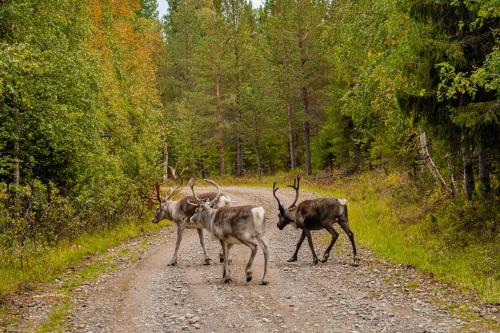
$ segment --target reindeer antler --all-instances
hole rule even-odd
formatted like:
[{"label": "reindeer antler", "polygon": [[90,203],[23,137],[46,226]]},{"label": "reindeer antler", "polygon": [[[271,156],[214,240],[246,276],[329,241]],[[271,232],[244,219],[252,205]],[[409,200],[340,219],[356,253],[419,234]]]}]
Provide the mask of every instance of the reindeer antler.
[{"label": "reindeer antler", "polygon": [[177,172],[177,163],[175,167],[168,166],[171,171],[174,182],[171,190],[167,191],[167,196],[162,198],[161,193],[161,186],[165,184],[165,182],[154,182],[155,193],[155,197],[148,195],[141,190],[139,190],[139,194],[142,199],[146,199],[154,202],[155,201],[160,202],[168,200],[175,194],[181,191],[182,187],[183,189],[184,181],[182,175],[189,167],[184,167],[181,172]]},{"label": "reindeer antler", "polygon": [[157,201],[157,197],[154,197],[146,194],[142,189],[138,190],[139,194],[142,199],[151,201],[152,202]]},{"label": "reindeer antler", "polygon": [[190,204],[194,205],[198,205],[201,201],[201,200],[197,195],[194,189],[195,181],[196,181],[195,178],[191,178],[189,181],[189,186],[191,189],[192,193],[196,200],[197,200],[198,204],[196,204],[189,202]]},{"label": "reindeer antler", "polygon": [[214,185],[217,189],[217,194],[213,200],[207,203],[210,205],[214,204],[219,198],[220,194],[220,188],[218,184],[214,181],[209,179],[205,179],[203,180]]},{"label": "reindeer antler", "polygon": [[[187,169],[188,171],[188,167],[184,167],[180,173],[177,172],[177,162],[175,166],[176,167],[169,167],[171,171],[172,175],[173,178],[176,184],[175,187],[168,193],[166,198],[165,199],[165,200],[169,200],[174,194],[179,192],[182,190],[184,183],[184,179],[183,181],[182,175]],[[178,179],[181,182],[177,184]]]},{"label": "reindeer antler", "polygon": [[295,197],[294,202],[288,207],[290,208],[294,206],[298,200],[299,196],[300,182],[300,176],[296,176],[298,177],[294,178],[294,184],[292,185],[286,185],[294,189],[296,194]]},{"label": "reindeer antler", "polygon": [[276,193],[279,189],[279,187],[276,187],[277,182],[274,182],[273,185],[273,195],[274,197],[277,201],[279,207],[278,207],[280,211],[284,211],[284,208],[276,194]]}]

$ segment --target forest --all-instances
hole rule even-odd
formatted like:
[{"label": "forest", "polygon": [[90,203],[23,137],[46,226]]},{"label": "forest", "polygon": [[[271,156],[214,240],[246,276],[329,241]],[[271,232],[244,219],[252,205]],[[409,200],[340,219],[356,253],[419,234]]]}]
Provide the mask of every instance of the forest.
[{"label": "forest", "polygon": [[483,273],[496,288],[486,299],[498,303],[498,237],[500,181],[498,169],[500,140],[499,122],[500,10],[497,0],[267,0],[257,9],[248,0],[168,0],[169,14],[159,18],[156,0],[2,0],[0,6],[0,278],[11,283],[0,288],[0,293],[14,292],[23,280],[36,278],[27,273],[48,250],[70,244],[83,235],[103,233],[130,223],[144,226],[150,213],[140,194],[153,190],[153,184],[165,177],[165,165],[188,167],[188,174],[199,177],[216,177],[223,182],[272,184],[273,176],[304,175],[305,182],[322,189],[322,183],[392,176],[394,181],[393,202],[412,202],[421,211],[410,223],[429,226],[426,231],[444,236],[431,239],[453,251],[473,246],[481,255]]}]

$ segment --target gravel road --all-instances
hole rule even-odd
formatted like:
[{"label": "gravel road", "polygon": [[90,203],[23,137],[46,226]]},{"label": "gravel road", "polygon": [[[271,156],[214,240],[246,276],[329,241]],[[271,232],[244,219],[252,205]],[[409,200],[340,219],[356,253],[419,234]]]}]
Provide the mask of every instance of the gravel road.
[{"label": "gravel road", "polygon": [[[270,189],[226,187],[222,189],[240,204],[263,204],[267,215],[267,235],[270,245],[269,286],[259,285],[263,267],[263,257],[260,248],[253,267],[254,280],[249,283],[245,282],[244,267],[251,252],[244,246],[234,246],[232,253],[233,284],[222,284],[222,265],[217,262],[220,244],[205,233],[207,249],[214,262],[209,266],[203,265],[203,257],[196,232],[192,230],[185,231],[179,254],[178,267],[168,266],[175,243],[175,228],[171,228],[133,264],[76,291],[70,318],[69,331],[80,332],[344,332],[445,332],[484,331],[478,326],[485,317],[497,324],[496,307],[475,308],[478,315],[463,319],[450,305],[470,304],[466,297],[446,286],[435,282],[412,268],[388,263],[377,259],[368,250],[360,249],[360,267],[351,266],[351,248],[346,235],[339,229],[340,236],[327,263],[313,266],[311,253],[305,241],[299,255],[299,260],[293,264],[285,262],[292,254],[300,232],[290,226],[281,231],[276,228],[277,209]],[[322,254],[329,238],[326,231],[313,232],[318,255]],[[291,202],[294,193],[280,193],[285,202]],[[311,193],[303,192],[301,198],[313,197]],[[354,231],[356,221],[350,221]]]}]

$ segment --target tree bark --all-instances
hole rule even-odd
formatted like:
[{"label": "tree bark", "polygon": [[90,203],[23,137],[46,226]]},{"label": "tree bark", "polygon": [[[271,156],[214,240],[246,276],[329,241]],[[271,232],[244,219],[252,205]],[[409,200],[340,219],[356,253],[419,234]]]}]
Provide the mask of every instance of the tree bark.
[{"label": "tree bark", "polygon": [[289,139],[290,161],[290,165],[291,169],[295,169],[296,167],[296,156],[294,140],[293,134],[293,108],[292,104],[290,100],[287,100],[287,106],[288,128]]},{"label": "tree bark", "polygon": [[466,139],[464,134],[462,134],[462,144],[461,148],[463,164],[464,189],[464,192],[468,200],[472,200],[472,196],[475,186],[475,182],[474,178],[472,157],[473,149],[472,144]]},{"label": "tree bark", "polygon": [[432,159],[429,152],[425,132],[421,132],[419,137],[420,143],[420,148],[421,156],[424,160],[431,173],[441,189],[446,193],[452,196],[454,195],[452,189],[448,186]]},{"label": "tree bark", "polygon": [[169,144],[165,143],[163,149],[163,182],[167,182],[168,178],[169,168],[168,169],[169,163],[169,158],[168,145]]},{"label": "tree bark", "polygon": [[[185,57],[186,61],[191,59],[191,50],[189,42],[189,33],[186,27],[186,24],[183,24],[183,37],[184,45]],[[191,91],[193,84],[192,76],[191,74],[190,61],[189,61],[185,62],[187,63],[185,70],[186,70],[185,75],[185,81],[188,91]]]},{"label": "tree bark", "polygon": [[238,177],[244,176],[243,175],[244,166],[243,151],[243,145],[241,137],[238,137],[237,140],[237,163],[236,167],[237,167],[236,173]]},{"label": "tree bark", "polygon": [[304,123],[304,136],[306,155],[306,171],[307,175],[311,175],[312,173],[311,153],[310,140],[310,125],[309,121],[306,120]]},{"label": "tree bark", "polygon": [[220,176],[223,177],[225,176],[225,160],[224,153],[225,149],[224,144],[224,127],[222,115],[221,95],[220,86],[220,73],[219,69],[216,69],[215,77],[216,107],[217,130],[217,134],[219,146],[219,152],[220,172]]},{"label": "tree bark", "polygon": [[453,160],[452,162],[453,156],[451,153],[447,155],[448,173],[449,173],[451,190],[452,190],[454,196],[457,192],[457,188],[455,179],[454,175]]},{"label": "tree bark", "polygon": [[[243,140],[241,134],[241,128],[238,128],[237,133],[237,154],[236,173],[238,177],[243,176],[244,170],[244,159],[243,144]],[[242,112],[240,100],[240,77],[238,72],[237,76],[236,89],[236,103],[238,110],[238,127],[240,127],[242,123]],[[237,56],[237,62],[239,59]]]},{"label": "tree bark", "polygon": [[327,174],[328,176],[332,176],[333,174],[333,154],[330,152],[329,154],[328,152],[326,164],[327,170]]},{"label": "tree bark", "polygon": [[480,191],[483,193],[490,193],[491,191],[490,173],[491,167],[491,156],[487,146],[484,142],[480,142],[480,146],[478,156],[478,178],[480,185]]},{"label": "tree bark", "polygon": [[16,121],[16,137],[14,143],[14,157],[15,163],[14,178],[14,182],[16,186],[20,186],[20,144],[21,132],[20,127],[21,129],[20,122],[20,111],[18,107],[14,109]]},{"label": "tree bark", "polygon": [[306,171],[307,175],[311,175],[312,173],[311,153],[310,140],[311,132],[309,119],[310,113],[310,107],[309,94],[304,82],[305,78],[305,64],[307,60],[305,50],[303,38],[303,34],[300,29],[298,32],[298,45],[300,50],[301,58],[301,69],[303,77],[301,84],[301,88],[305,119],[304,122],[304,139],[306,155]]},{"label": "tree bark", "polygon": [[257,114],[257,110],[255,108],[254,111],[254,125],[255,133],[256,153],[257,170],[259,178],[259,180],[262,176],[262,160],[261,155],[260,138],[260,134]]},{"label": "tree bark", "polygon": [[[236,85],[236,101],[238,116],[238,127],[240,127],[242,123],[241,91],[240,63],[240,48],[237,42],[237,38],[234,38],[234,42],[233,46],[235,59]],[[243,176],[244,170],[244,157],[243,140],[241,134],[241,128],[239,128],[237,134],[237,158],[236,173],[238,177]],[[233,8],[232,12],[233,16],[233,23],[236,27],[237,23],[237,20],[235,16],[236,10],[233,2]]]}]

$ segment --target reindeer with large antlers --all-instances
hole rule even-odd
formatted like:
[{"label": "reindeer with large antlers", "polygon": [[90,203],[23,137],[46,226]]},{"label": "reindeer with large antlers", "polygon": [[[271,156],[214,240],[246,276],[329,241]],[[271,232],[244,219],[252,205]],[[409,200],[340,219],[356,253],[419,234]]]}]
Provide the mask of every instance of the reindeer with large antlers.
[{"label": "reindeer with large antlers", "polygon": [[288,262],[292,262],[297,261],[297,255],[302,243],[306,237],[313,256],[313,263],[316,265],[319,261],[315,251],[310,230],[326,229],[332,236],[332,239],[323,256],[322,262],[326,262],[335,243],[339,235],[333,227],[335,223],[339,224],[349,237],[353,251],[353,265],[358,266],[357,252],[353,233],[349,227],[347,209],[347,200],[339,198],[321,198],[309,200],[305,200],[296,206],[299,197],[300,181],[300,176],[294,179],[294,185],[287,185],[295,190],[295,200],[286,210],[275,193],[279,190],[274,181],[273,188],[273,195],[278,203],[279,215],[279,220],[277,226],[281,231],[287,225],[291,223],[302,231],[294,253]]},{"label": "reindeer with large antlers", "polygon": [[[250,205],[240,206],[228,206],[217,208],[212,208],[212,202],[204,199],[196,194],[194,190],[194,180],[190,184],[192,192],[198,203],[193,205],[197,206],[195,214],[191,218],[191,223],[201,225],[215,236],[220,242],[223,250],[224,262],[223,280],[226,284],[232,281],[231,274],[229,267],[229,254],[231,247],[235,244],[243,244],[250,248],[251,254],[245,270],[247,283],[252,280],[252,272],[251,268],[257,251],[257,243],[261,246],[264,256],[264,271],[261,284],[268,285],[266,279],[268,260],[269,255],[267,241],[264,236],[265,230],[265,212],[263,207]],[[204,179],[216,187],[218,192],[220,191],[218,184],[210,179]]]},{"label": "reindeer with large antlers", "polygon": [[[182,174],[187,169],[185,168],[178,174],[175,168],[170,168],[176,185],[168,192],[167,197],[160,196],[160,184],[156,182],[156,198],[153,199],[159,203],[151,223],[157,223],[164,219],[168,219],[174,222],[177,228],[177,238],[174,253],[169,265],[173,266],[177,265],[177,255],[183,235],[184,229],[196,229],[198,234],[200,243],[203,251],[205,265],[210,265],[211,260],[207,253],[204,242],[203,228],[198,224],[194,224],[190,222],[190,218],[195,212],[195,207],[187,202],[197,202],[198,198],[187,196],[179,200],[170,200],[173,195],[180,192],[183,186]],[[231,198],[228,196],[219,192],[207,192],[199,195],[199,200],[210,200],[210,204],[216,207],[222,207],[231,203]],[[143,196],[152,199],[151,197]]]}]

